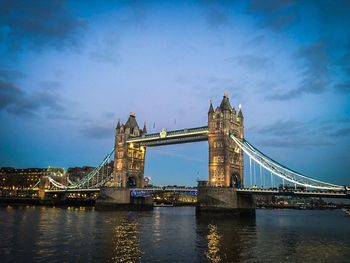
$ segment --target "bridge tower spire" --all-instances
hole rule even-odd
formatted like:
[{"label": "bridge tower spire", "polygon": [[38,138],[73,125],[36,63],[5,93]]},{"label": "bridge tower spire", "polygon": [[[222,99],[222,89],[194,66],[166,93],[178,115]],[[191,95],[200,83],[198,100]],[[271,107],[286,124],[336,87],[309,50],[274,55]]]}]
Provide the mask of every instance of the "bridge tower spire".
[{"label": "bridge tower spire", "polygon": [[213,186],[230,187],[242,187],[244,178],[243,173],[243,153],[229,137],[231,133],[240,138],[243,138],[244,129],[243,126],[243,117],[241,109],[237,115],[235,108],[231,106],[227,92],[225,92],[222,100],[220,106],[213,110],[211,104],[208,114],[208,133],[209,155],[209,185]]}]

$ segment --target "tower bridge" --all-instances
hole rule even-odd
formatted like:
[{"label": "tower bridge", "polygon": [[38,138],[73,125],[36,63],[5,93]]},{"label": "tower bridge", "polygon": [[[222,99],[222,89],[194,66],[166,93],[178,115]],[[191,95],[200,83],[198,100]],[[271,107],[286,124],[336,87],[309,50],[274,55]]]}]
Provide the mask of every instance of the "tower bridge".
[{"label": "tower bridge", "polygon": [[[144,189],[139,191],[144,193],[152,191],[144,188],[144,168],[146,152],[148,148],[165,145],[208,141],[209,158],[208,163],[208,181],[202,182],[198,185],[198,200],[200,209],[254,209],[253,194],[279,194],[330,197],[329,191],[336,197],[348,197],[349,193],[344,186],[333,184],[309,177],[295,171],[281,164],[264,154],[244,138],[244,116],[240,106],[237,111],[230,103],[227,93],[225,93],[219,106],[214,109],[212,102],[210,102],[208,113],[208,122],[206,126],[169,131],[163,129],[158,133],[148,134],[145,124],[141,130],[136,120],[135,114],[131,113],[126,123],[117,122],[115,136],[115,143],[113,148],[102,161],[99,166],[86,176],[76,182],[60,182],[53,176],[49,176],[48,180],[40,185],[47,191],[64,190],[74,191],[104,188],[102,194],[118,203],[130,203],[131,190]],[[294,187],[293,191],[270,190],[277,183]],[[244,153],[249,160],[249,173],[244,176]],[[108,169],[110,160],[113,160],[113,169]],[[318,190],[317,194],[309,190]],[[261,185],[258,190],[257,184]]]}]

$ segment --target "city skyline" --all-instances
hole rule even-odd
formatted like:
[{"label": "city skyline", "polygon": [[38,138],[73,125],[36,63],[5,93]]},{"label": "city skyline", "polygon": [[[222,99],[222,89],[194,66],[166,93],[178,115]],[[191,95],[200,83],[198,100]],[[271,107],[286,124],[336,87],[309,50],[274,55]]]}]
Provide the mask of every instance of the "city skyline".
[{"label": "city skyline", "polygon": [[[245,120],[245,137],[265,153],[284,164],[311,177],[339,184],[348,184],[348,149],[350,145],[350,110],[349,95],[350,43],[348,30],[350,5],[342,0],[330,6],[323,0],[317,4],[294,1],[268,1],[268,5],[260,6],[259,1],[241,2],[142,2],[118,2],[101,5],[95,0],[86,5],[83,1],[39,2],[34,6],[24,2],[19,6],[17,1],[1,1],[0,32],[0,52],[3,59],[0,63],[0,117],[3,127],[0,131],[0,166],[29,167],[57,166],[66,168],[74,166],[97,165],[113,146],[115,128],[119,119],[125,122],[131,112],[135,112],[140,128],[146,121],[148,133],[159,132],[163,128],[170,130],[206,125],[210,99],[218,107],[225,90],[236,110],[241,103]],[[145,176],[150,176],[158,184],[194,185],[197,178],[208,179],[208,146],[206,142],[191,144],[167,146],[147,150]]]}]

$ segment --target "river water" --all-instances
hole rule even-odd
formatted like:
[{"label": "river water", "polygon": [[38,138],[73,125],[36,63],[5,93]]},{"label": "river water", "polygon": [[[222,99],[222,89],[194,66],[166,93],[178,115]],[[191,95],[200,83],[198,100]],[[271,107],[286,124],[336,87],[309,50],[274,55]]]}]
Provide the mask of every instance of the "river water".
[{"label": "river water", "polygon": [[257,211],[255,216],[242,218],[223,216],[196,216],[195,209],[191,207],[156,208],[152,211],[96,211],[92,208],[52,208],[35,206],[0,207],[0,262],[350,262],[350,217],[340,210],[275,210],[261,209]]}]

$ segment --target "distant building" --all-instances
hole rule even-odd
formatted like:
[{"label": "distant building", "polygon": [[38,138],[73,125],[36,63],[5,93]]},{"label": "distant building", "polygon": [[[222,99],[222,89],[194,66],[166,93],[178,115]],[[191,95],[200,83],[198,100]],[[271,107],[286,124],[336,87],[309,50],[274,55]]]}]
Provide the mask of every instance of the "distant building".
[{"label": "distant building", "polygon": [[[86,176],[93,171],[97,167],[87,166],[84,166],[80,167],[69,167],[67,170],[66,175],[68,179],[72,182],[75,182],[81,179]],[[110,174],[113,172],[114,162],[112,161],[110,162],[105,164],[104,167],[101,168],[99,172],[101,176],[102,175]]]},{"label": "distant building", "polygon": [[45,168],[34,168],[18,169],[10,167],[2,167],[0,170],[0,196],[12,196],[27,197],[31,197],[36,194],[39,188],[40,180],[43,177],[49,175],[53,177],[60,178],[64,178],[65,172],[63,168],[51,168],[53,167]]},{"label": "distant building", "polygon": [[71,167],[67,169],[67,173],[66,174],[70,181],[71,180],[73,182],[77,181],[87,175],[95,169],[95,167],[88,166],[84,166],[82,167]]}]

